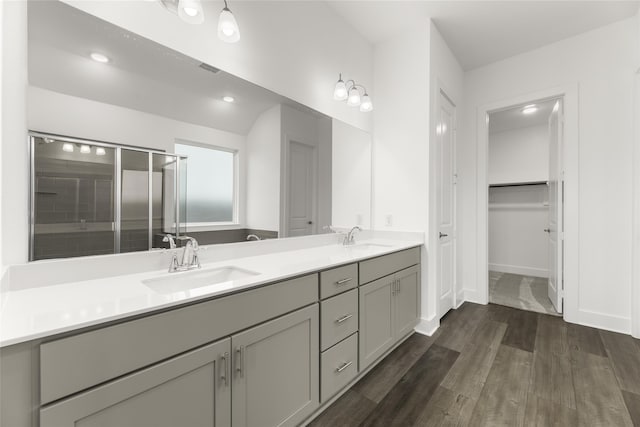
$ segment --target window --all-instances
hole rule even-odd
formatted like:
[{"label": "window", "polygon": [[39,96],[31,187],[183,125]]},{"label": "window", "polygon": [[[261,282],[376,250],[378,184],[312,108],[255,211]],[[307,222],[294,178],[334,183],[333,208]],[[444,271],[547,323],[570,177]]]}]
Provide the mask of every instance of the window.
[{"label": "window", "polygon": [[236,204],[237,196],[236,173],[236,158],[237,152],[217,147],[208,147],[175,143],[175,152],[188,157],[186,180],[186,198],[187,202],[186,221],[188,225],[205,225],[237,223]]}]

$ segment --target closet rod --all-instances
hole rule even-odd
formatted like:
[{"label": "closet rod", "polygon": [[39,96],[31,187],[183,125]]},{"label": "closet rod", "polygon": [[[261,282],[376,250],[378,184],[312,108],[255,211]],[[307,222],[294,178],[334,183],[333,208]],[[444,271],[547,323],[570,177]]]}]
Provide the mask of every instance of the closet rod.
[{"label": "closet rod", "polygon": [[507,187],[525,186],[540,185],[546,185],[548,181],[537,181],[533,182],[529,182],[513,183],[497,184],[493,184],[489,185],[490,188]]}]

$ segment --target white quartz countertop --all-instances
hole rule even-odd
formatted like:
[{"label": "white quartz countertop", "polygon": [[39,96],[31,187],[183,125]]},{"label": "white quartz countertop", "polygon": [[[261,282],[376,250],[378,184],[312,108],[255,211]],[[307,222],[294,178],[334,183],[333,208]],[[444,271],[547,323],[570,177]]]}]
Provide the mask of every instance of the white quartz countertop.
[{"label": "white quartz countertop", "polygon": [[[0,347],[2,347],[79,329],[187,303],[226,295],[284,279],[378,256],[421,245],[422,241],[404,240],[374,239],[360,242],[355,246],[347,247],[337,244],[239,258],[218,262],[203,263],[202,268],[188,272],[168,273],[164,270],[125,275],[116,275],[104,278],[3,292],[0,321]],[[244,277],[189,289],[153,288],[144,283],[151,279],[164,277],[187,278],[181,275],[197,274],[201,278],[201,272],[231,267],[255,273]]]}]

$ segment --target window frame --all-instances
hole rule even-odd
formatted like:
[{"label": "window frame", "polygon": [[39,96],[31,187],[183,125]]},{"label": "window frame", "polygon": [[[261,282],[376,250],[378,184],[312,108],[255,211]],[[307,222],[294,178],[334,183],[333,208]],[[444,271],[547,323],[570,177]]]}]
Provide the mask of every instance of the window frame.
[{"label": "window frame", "polygon": [[[188,232],[193,232],[212,231],[237,229],[242,227],[240,220],[240,186],[239,179],[240,157],[240,149],[205,143],[201,143],[193,141],[181,139],[175,139],[173,148],[176,154],[187,157],[187,175],[190,167],[188,160],[188,155],[178,153],[178,145],[189,146],[205,149],[225,152],[233,154],[233,179],[232,206],[233,212],[231,221],[209,222],[187,222],[185,217],[184,223]],[[189,182],[187,178],[187,215],[188,217],[189,203],[188,190]]]}]

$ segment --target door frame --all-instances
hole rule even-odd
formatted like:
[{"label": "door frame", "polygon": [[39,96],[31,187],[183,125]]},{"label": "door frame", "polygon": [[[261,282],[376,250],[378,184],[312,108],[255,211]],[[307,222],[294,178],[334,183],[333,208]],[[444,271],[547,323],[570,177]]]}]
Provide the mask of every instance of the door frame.
[{"label": "door frame", "polygon": [[[632,173],[633,175],[633,209],[632,232],[632,260],[638,260],[640,257],[640,115],[640,68],[635,74],[635,92],[634,109],[635,113],[634,134],[633,161]],[[632,317],[631,334],[636,338],[640,338],[640,263],[634,262],[632,268],[632,284],[631,297],[632,305],[631,310]]]},{"label": "door frame", "polygon": [[[428,282],[436,285],[428,288],[431,292],[422,292],[421,297],[423,314],[428,306],[428,313],[434,313],[433,320],[439,323],[440,317],[440,287],[438,267],[440,261],[438,229],[439,217],[437,196],[441,179],[438,158],[437,144],[430,144],[429,153],[430,163],[429,190],[429,222],[428,247],[434,249],[427,252],[429,270],[427,270]],[[436,141],[437,114],[441,107],[441,95],[450,101],[453,108],[453,135],[452,160],[454,177],[457,177],[457,138],[458,116],[458,106],[456,102],[449,94],[451,93],[439,79],[436,86],[431,124],[430,135],[432,141]],[[453,196],[453,278],[452,291],[454,300],[453,309],[458,308],[465,300],[462,289],[459,290],[457,270],[458,261],[457,232],[458,227],[457,208],[457,180],[454,178]]]},{"label": "door frame", "polygon": [[319,183],[318,182],[318,145],[312,141],[286,133],[284,136],[283,141],[281,160],[281,168],[283,172],[281,175],[280,215],[280,226],[279,237],[289,237],[289,220],[290,198],[289,192],[290,188],[290,169],[289,165],[291,141],[310,147],[313,153],[313,168],[312,172],[313,180],[312,215],[312,235],[317,233]]},{"label": "door frame", "polygon": [[579,251],[579,149],[578,106],[578,84],[561,86],[524,94],[480,106],[477,111],[476,195],[476,258],[477,302],[487,304],[489,299],[488,276],[488,132],[488,117],[489,113],[501,110],[528,102],[559,98],[563,98],[564,116],[564,143],[562,160],[564,171],[564,266],[563,271],[564,283],[563,318],[568,321],[576,321],[578,313]]}]

